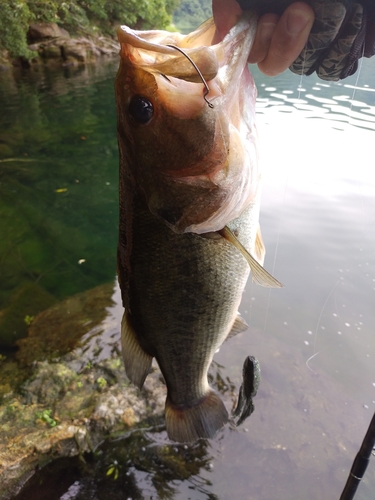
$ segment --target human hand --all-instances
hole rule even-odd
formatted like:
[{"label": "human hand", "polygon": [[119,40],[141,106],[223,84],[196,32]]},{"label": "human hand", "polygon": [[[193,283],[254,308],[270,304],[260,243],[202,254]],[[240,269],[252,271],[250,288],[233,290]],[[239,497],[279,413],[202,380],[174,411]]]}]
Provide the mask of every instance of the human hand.
[{"label": "human hand", "polygon": [[[222,40],[231,27],[235,25],[242,12],[240,5],[245,9],[255,9],[260,15],[255,41],[248,62],[257,63],[259,67],[266,75],[275,76],[288,67],[297,74],[309,75],[316,72],[321,79],[334,81],[345,78],[356,71],[360,57],[372,57],[375,53],[375,0],[305,0],[305,2],[294,2],[292,0],[212,0],[213,12],[217,30],[214,42]],[[280,14],[269,14],[270,11],[276,11]]]},{"label": "human hand", "polygon": [[258,27],[254,43],[248,61],[251,63],[257,63],[260,70],[268,76],[274,76],[282,72],[290,66],[297,58],[303,50],[309,37],[310,31],[314,22],[314,13],[312,9],[308,4],[301,2],[295,2],[286,8],[281,16],[271,13],[261,16],[258,23]]},{"label": "human hand", "polygon": [[[308,39],[309,34],[314,21],[314,13],[311,7],[303,2],[295,2],[287,7],[281,16],[277,14],[267,13],[260,17],[256,35],[249,59],[249,63],[257,63],[260,70],[268,76],[274,76],[284,71],[294,62],[302,51]],[[236,0],[213,0],[212,7],[217,31],[214,42],[218,42],[224,37],[231,27],[235,25],[242,12],[240,7]]]}]

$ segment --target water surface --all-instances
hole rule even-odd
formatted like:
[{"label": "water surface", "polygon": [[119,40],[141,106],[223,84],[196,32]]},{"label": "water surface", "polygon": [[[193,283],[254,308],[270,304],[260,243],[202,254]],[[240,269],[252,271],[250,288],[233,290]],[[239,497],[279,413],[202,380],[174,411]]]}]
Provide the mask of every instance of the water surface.
[{"label": "water surface", "polygon": [[[342,82],[326,84],[314,76],[301,78],[288,72],[270,80],[254,69],[259,95],[257,107],[264,179],[260,224],[267,251],[265,265],[286,287],[281,290],[267,290],[248,282],[240,310],[251,328],[228,341],[216,356],[222,377],[233,382],[238,392],[243,358],[250,353],[259,359],[263,376],[252,417],[237,429],[229,426],[198,450],[175,447],[182,453],[198,452],[197,468],[188,474],[164,476],[169,489],[162,497],[155,478],[163,477],[164,465],[146,471],[140,466],[122,466],[119,482],[108,487],[90,482],[91,491],[97,491],[98,498],[118,498],[130,472],[143,498],[287,500],[306,499],[311,500],[339,498],[353,460],[375,409],[375,344],[373,328],[375,321],[375,181],[373,151],[375,122],[375,65],[371,60],[364,63],[359,74]],[[117,154],[113,84],[116,66],[110,65],[57,74],[25,75],[13,81],[2,73],[0,93],[0,150],[3,160],[0,164],[0,267],[1,276],[0,309],[9,307],[9,301],[25,283],[35,283],[55,300],[115,279],[117,226]],[[73,499],[88,498],[87,480],[74,476],[54,498]],[[358,492],[358,499],[371,500],[375,487],[375,465],[372,461]],[[142,450],[161,450],[168,442],[164,431],[150,432]],[[229,410],[233,402],[228,394],[225,401]],[[116,306],[117,317],[122,309]]]}]

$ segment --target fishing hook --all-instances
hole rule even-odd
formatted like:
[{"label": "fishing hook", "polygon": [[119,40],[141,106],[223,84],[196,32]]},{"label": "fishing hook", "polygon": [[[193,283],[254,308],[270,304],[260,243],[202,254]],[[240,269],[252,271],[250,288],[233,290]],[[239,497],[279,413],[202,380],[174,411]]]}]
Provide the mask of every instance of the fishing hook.
[{"label": "fishing hook", "polygon": [[207,96],[210,90],[208,85],[206,81],[201,72],[195,63],[187,53],[180,48],[174,45],[168,44],[167,45],[167,46],[177,50],[181,53],[187,58],[194,68],[198,74],[201,79],[205,89],[203,97],[206,102],[210,108],[214,108],[214,106],[209,100],[208,102]]}]

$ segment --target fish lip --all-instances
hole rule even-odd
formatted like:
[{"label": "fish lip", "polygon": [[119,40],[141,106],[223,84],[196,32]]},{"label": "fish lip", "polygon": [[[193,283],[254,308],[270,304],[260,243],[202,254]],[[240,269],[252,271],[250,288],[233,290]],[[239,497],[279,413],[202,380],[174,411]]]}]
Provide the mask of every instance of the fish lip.
[{"label": "fish lip", "polygon": [[[174,56],[176,61],[183,56],[176,54],[176,49],[182,51],[187,58],[192,51],[202,53],[208,51],[203,57],[207,61],[216,59],[217,68],[205,74],[197,63],[198,68],[202,72],[204,80],[209,82],[215,79],[219,81],[224,93],[234,78],[230,77],[230,73],[236,73],[236,69],[239,65],[241,72],[245,65],[255,37],[257,22],[257,18],[253,13],[245,12],[236,24],[228,33],[221,42],[212,45],[213,33],[209,44],[200,43],[200,28],[205,35],[204,27],[215,29],[214,20],[208,20],[190,35],[183,35],[161,31],[140,31],[134,30],[125,25],[120,26],[117,31],[118,39],[121,45],[125,44],[137,49],[167,56]],[[138,57],[141,62],[136,62],[133,57],[131,62],[136,66],[147,66],[148,71],[173,77],[173,68],[171,73],[158,71],[159,62],[151,58],[144,63],[139,52]],[[187,81],[203,82],[197,72],[193,70],[191,75],[176,76]]]},{"label": "fish lip", "polygon": [[147,41],[136,33],[149,33],[146,31],[140,31],[134,30],[129,27],[125,25],[122,25],[118,28],[117,33],[118,39],[120,43],[130,43],[131,38],[131,45],[137,48],[141,48],[150,50],[171,55],[175,55],[175,50],[167,45],[159,44]]}]

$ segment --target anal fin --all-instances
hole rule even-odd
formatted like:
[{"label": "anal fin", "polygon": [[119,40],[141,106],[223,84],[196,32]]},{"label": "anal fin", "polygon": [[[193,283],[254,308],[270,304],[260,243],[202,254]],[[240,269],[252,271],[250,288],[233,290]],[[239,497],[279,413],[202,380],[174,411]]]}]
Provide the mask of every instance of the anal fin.
[{"label": "anal fin", "polygon": [[236,318],[228,335],[225,340],[227,340],[242,332],[248,330],[249,326],[244,319],[238,312]]},{"label": "anal fin", "polygon": [[136,335],[126,312],[125,310],[121,325],[121,334],[122,354],[125,367],[125,371],[130,381],[140,389],[141,389],[147,376],[150,371],[153,357],[148,354],[143,350],[138,341]]}]

